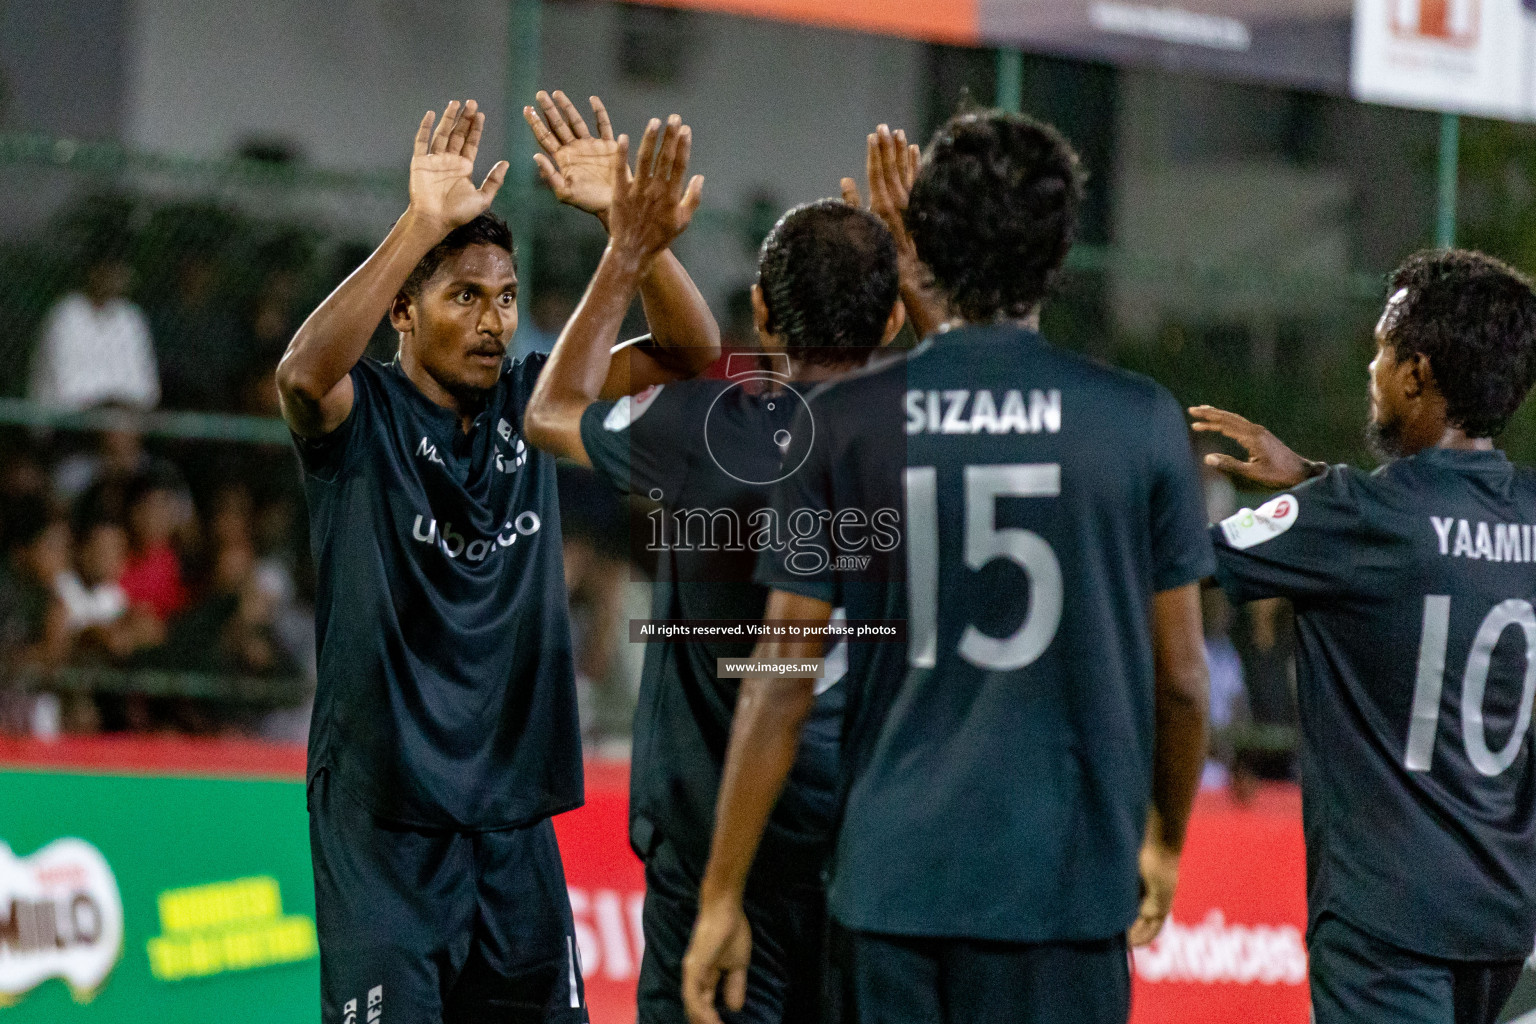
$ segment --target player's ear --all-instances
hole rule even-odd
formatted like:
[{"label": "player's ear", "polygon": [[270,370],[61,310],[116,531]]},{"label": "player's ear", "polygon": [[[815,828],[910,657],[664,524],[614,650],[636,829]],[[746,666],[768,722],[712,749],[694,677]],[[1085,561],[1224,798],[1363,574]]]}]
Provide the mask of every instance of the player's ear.
[{"label": "player's ear", "polygon": [[1438,390],[1428,356],[1420,352],[1416,352],[1411,357],[1400,362],[1399,366],[1404,378],[1403,382],[1405,397],[1416,398],[1431,394],[1437,394]]},{"label": "player's ear", "polygon": [[776,349],[781,347],[770,342],[770,333],[768,329],[768,310],[762,290],[759,284],[755,283],[751,286],[750,295],[754,325],[760,343],[766,348],[772,348]]},{"label": "player's ear", "polygon": [[399,333],[408,333],[413,329],[415,311],[413,299],[405,292],[401,291],[395,297],[391,304],[389,311],[389,318],[392,328]]},{"label": "player's ear", "polygon": [[889,345],[900,332],[907,320],[904,302],[898,297],[892,308],[887,320],[881,342],[882,347]]}]

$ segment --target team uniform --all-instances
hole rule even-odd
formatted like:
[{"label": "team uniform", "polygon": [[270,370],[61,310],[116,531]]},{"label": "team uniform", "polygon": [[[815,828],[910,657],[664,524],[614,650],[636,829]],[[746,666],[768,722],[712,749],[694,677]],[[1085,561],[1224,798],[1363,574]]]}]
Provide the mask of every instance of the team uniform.
[{"label": "team uniform", "polygon": [[1235,602],[1285,596],[1295,603],[1304,819],[1308,860],[1309,945],[1313,1007],[1319,1022],[1493,1022],[1536,938],[1536,778],[1527,737],[1536,687],[1536,547],[1536,476],[1512,466],[1501,452],[1430,449],[1371,473],[1343,466],[1213,528],[1221,583]]},{"label": "team uniform", "polygon": [[1198,474],[1180,406],[1153,382],[1050,348],[1036,332],[1010,326],[965,327],[928,340],[903,359],[830,384],[812,396],[797,433],[814,425],[815,443],[804,466],[779,485],[774,500],[779,519],[808,515],[828,525],[820,536],[763,556],[758,577],[775,588],[846,606],[848,619],[907,619],[906,642],[850,644],[840,809],[829,891],[829,913],[846,931],[844,1017],[859,1022],[1126,1020],[1131,985],[1124,935],[1139,910],[1138,856],[1150,804],[1155,726],[1150,607],[1153,594],[1197,581],[1213,570]]},{"label": "team uniform", "polygon": [[[652,618],[750,623],[761,621],[768,591],[753,581],[752,522],[769,504],[770,482],[780,475],[781,445],[800,401],[792,387],[766,394],[753,393],[770,378],[765,373],[752,380],[694,380],[652,388],[632,398],[591,404],[581,420],[582,441],[596,472],[621,491],[648,497],[657,504],[632,539],[657,554]],[[698,893],[714,827],[715,807],[740,681],[717,678],[717,659],[749,657],[755,640],[747,636],[716,640],[652,641],[647,644],[633,734],[630,806],[630,843],[645,863],[647,887],[643,915],[644,951],[638,990],[638,1019],[645,1024],[682,1021],[681,964],[698,911]],[[755,939],[745,1007],[728,1021],[813,1022],[820,1013],[825,915],[822,880],[836,784],[843,687],[830,684],[819,695],[789,782],[773,814],[746,890],[745,906]]]},{"label": "team uniform", "polygon": [[328,436],[295,440],[303,464],[318,575],[317,614],[319,681],[309,743],[308,792],[320,943],[323,1020],[330,1024],[370,1019],[439,1020],[586,1021],[584,999],[566,887],[550,818],[583,802],[582,770],[553,461],[521,440],[522,414],[545,357],[537,354],[507,366],[467,434],[455,413],[427,400],[396,364],[363,359],[351,372],[355,403],[346,421]]}]

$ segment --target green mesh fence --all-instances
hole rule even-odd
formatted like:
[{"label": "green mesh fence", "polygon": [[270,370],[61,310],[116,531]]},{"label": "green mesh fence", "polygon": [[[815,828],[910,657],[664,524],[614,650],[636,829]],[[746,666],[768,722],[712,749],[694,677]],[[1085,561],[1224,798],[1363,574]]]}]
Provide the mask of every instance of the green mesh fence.
[{"label": "green mesh fence", "polygon": [[[209,413],[269,416],[274,412],[263,379],[304,314],[369,252],[404,206],[404,173],[351,175],[249,161],[198,161],[128,153],[117,147],[31,137],[0,137],[0,188],[24,200],[0,217],[0,300],[9,317],[0,341],[0,397],[24,399],[32,357],[45,316],[61,295],[82,285],[92,259],[119,255],[133,268],[130,296],[146,313],[163,366],[174,377],[218,376],[220,385],[186,396],[173,387],[166,402]],[[1192,399],[1228,401],[1284,418],[1299,372],[1326,383],[1358,356],[1354,343],[1368,327],[1380,287],[1371,276],[1271,276],[1230,268],[1137,260],[1110,250],[1078,247],[1047,326],[1063,343],[1155,372]],[[503,199],[533,206],[532,260],[522,269],[535,294],[546,288],[577,295],[603,248],[600,229],[584,215],[560,208],[541,190]],[[1246,299],[1301,309],[1266,328],[1273,337],[1254,339],[1240,316],[1192,315],[1141,331],[1125,329],[1115,309],[1142,294],[1162,295],[1185,294],[1184,306],[1240,308]],[[737,211],[704,210],[682,246],[702,260],[723,252],[750,269],[750,252],[780,211],[765,205]],[[152,420],[147,429],[199,437],[282,442],[286,435],[271,425],[182,416]],[[9,401],[0,403],[0,421],[88,426]],[[721,302],[716,315],[743,333],[744,302]],[[1196,388],[1206,376],[1219,376],[1232,387]],[[378,347],[387,351],[391,340],[382,330]]]},{"label": "green mesh fence", "polygon": [[[90,418],[62,417],[25,404],[29,369],[43,319],[61,295],[82,285],[90,261],[105,254],[122,257],[132,268],[131,298],[146,312],[165,371],[183,378],[218,377],[218,385],[191,395],[167,394],[167,405],[204,414],[161,416],[146,423],[150,433],[281,444],[287,436],[275,423],[268,375],[291,332],[323,295],[362,260],[404,207],[404,173],[346,174],[253,160],[217,161],[170,158],[35,136],[0,136],[0,189],[17,200],[0,213],[0,302],[8,315],[0,355],[0,422],[89,428]],[[1111,248],[1078,247],[1045,324],[1057,342],[1151,373],[1185,399],[1233,406],[1267,422],[1299,447],[1325,458],[1360,458],[1369,333],[1382,297],[1379,272],[1275,273],[1217,261],[1139,257]],[[603,235],[590,217],[557,206],[542,189],[504,196],[498,205],[527,204],[534,229],[522,270],[531,291],[578,295],[602,249]],[[751,251],[779,212],[770,202],[732,210],[704,209],[679,248],[686,261],[725,258],[742,267],[740,285],[749,281]],[[1502,127],[1470,127],[1468,173],[1492,180],[1530,165],[1529,138]],[[1515,258],[1532,252],[1530,202],[1517,217],[1484,216],[1497,229],[1486,240]],[[1505,440],[1519,458],[1536,457],[1536,416],[1524,410]],[[741,296],[717,297],[717,316],[739,335],[750,333]],[[393,339],[381,328],[377,351],[390,352]]]}]

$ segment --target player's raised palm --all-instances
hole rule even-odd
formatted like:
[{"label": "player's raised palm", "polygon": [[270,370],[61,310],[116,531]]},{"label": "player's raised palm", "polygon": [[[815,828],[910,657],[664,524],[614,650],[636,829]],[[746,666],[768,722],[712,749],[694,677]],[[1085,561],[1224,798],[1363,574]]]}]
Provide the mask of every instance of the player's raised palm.
[{"label": "player's raised palm", "polygon": [[[903,298],[911,322],[919,337],[925,337],[939,326],[943,319],[943,305],[932,286],[932,275],[921,259],[905,223],[910,194],[921,166],[921,152],[918,146],[909,143],[903,130],[891,131],[888,125],[882,124],[867,137],[866,174],[869,191],[868,210],[886,225],[896,246]],[[857,183],[849,176],[840,180],[843,200],[856,207],[864,207]]]},{"label": "player's raised palm", "polygon": [[[869,190],[869,210],[886,225],[902,254],[915,257],[916,251],[905,225],[904,217],[921,162],[921,155],[918,145],[908,143],[905,133],[899,129],[894,132],[882,123],[867,139],[866,173]],[[841,187],[844,200],[855,207],[862,204],[856,182],[851,178],[842,178]]]},{"label": "player's raised palm", "polygon": [[691,131],[676,114],[670,116],[664,129],[655,118],[649,123],[638,152],[632,180],[620,180],[620,171],[627,166],[628,136],[620,136],[613,159],[614,187],[609,213],[610,246],[616,251],[646,264],[669,246],[686,229],[702,198],[703,176],[686,177],[691,145]]},{"label": "player's raised palm", "polygon": [[[524,116],[544,152],[534,155],[541,177],[561,202],[605,218],[612,200],[617,167],[615,156],[619,149],[607,111],[598,97],[589,97],[599,132],[593,136],[579,111],[563,92],[548,93],[542,91],[537,94],[538,110],[531,106],[524,107]],[[626,165],[624,169],[627,181],[629,173]]]},{"label": "player's raised palm", "polygon": [[489,208],[506,177],[508,165],[504,160],[494,165],[478,189],[472,175],[485,120],[484,114],[477,111],[475,100],[470,100],[462,106],[455,100],[448,105],[434,131],[434,114],[428,111],[418,129],[410,168],[409,191],[411,208],[418,215],[441,226],[445,233],[471,221]]},{"label": "player's raised palm", "polygon": [[1326,470],[1326,464],[1307,460],[1293,451],[1265,428],[1233,413],[1207,406],[1196,406],[1188,410],[1195,432],[1215,432],[1238,443],[1247,451],[1248,461],[1243,461],[1222,453],[1211,453],[1204,457],[1207,465],[1261,487],[1274,490],[1290,488]]}]

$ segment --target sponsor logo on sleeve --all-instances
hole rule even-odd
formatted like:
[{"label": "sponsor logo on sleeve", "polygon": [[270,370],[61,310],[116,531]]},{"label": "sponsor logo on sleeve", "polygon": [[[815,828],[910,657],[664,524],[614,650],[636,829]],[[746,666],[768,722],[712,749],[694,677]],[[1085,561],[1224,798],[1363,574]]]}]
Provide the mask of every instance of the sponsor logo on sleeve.
[{"label": "sponsor logo on sleeve", "polygon": [[0,841],[0,1007],[16,1001],[48,978],[62,978],[76,1001],[83,1003],[93,998],[110,975],[121,954],[123,934],[123,908],[117,882],[106,860],[95,846],[78,838],[60,838],[25,858],[17,858],[8,845]]},{"label": "sponsor logo on sleeve", "polygon": [[1271,540],[1287,531],[1295,523],[1298,513],[1298,503],[1292,495],[1286,494],[1273,499],[1256,510],[1243,509],[1220,524],[1224,536],[1229,546],[1240,551]]},{"label": "sponsor logo on sleeve", "polygon": [[632,396],[625,396],[616,401],[603,421],[603,427],[610,432],[619,432],[627,429],[645,413],[662,391],[662,385],[653,385]]}]

